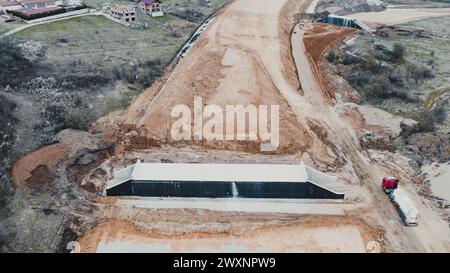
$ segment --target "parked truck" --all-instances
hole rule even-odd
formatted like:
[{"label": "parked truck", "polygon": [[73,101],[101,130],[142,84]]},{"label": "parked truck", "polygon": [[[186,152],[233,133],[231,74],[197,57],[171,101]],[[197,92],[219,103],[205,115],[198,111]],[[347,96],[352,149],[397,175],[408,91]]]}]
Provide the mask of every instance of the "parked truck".
[{"label": "parked truck", "polygon": [[406,226],[417,226],[418,222],[419,214],[417,209],[407,194],[403,189],[397,188],[393,192],[389,194],[389,198],[396,208],[399,213],[401,218]]}]

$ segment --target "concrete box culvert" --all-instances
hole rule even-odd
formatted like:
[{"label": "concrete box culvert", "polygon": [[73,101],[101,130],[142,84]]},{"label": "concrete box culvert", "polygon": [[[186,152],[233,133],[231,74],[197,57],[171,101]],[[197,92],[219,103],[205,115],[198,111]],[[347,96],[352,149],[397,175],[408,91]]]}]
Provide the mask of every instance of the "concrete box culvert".
[{"label": "concrete box culvert", "polygon": [[107,183],[106,195],[111,196],[175,197],[210,198],[243,198],[294,199],[343,199],[346,195],[334,191],[330,188],[336,183],[336,177],[325,175],[302,164],[298,165],[240,164],[183,164],[161,163],[138,163],[117,172],[115,178]]}]

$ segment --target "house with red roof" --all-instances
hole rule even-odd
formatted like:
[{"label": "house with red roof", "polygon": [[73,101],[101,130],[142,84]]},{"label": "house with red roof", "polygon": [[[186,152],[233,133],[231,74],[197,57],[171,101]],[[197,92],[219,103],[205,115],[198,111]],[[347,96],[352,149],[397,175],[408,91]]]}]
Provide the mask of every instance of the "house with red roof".
[{"label": "house with red roof", "polygon": [[36,15],[47,16],[63,13],[64,12],[63,8],[60,7],[55,5],[56,6],[51,6],[39,8],[23,8],[17,11],[24,15],[28,17],[31,17]]},{"label": "house with red roof", "polygon": [[165,15],[164,14],[162,10],[162,2],[158,0],[139,0],[138,5],[138,10],[153,17],[157,17]]},{"label": "house with red roof", "polygon": [[[22,18],[26,20],[36,19],[48,16],[56,15],[78,8],[83,8],[80,0],[15,0],[20,3],[21,7],[13,11],[15,15]],[[0,0],[1,1],[13,1],[11,0]]]}]

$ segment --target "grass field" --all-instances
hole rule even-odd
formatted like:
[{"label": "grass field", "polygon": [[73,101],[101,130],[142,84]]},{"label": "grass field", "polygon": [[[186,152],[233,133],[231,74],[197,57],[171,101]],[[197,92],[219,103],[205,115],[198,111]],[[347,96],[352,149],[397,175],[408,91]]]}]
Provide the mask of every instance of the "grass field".
[{"label": "grass field", "polygon": [[[404,36],[400,35],[383,38],[378,37],[374,40],[371,36],[360,36],[355,40],[356,46],[366,52],[376,44],[381,44],[391,49],[395,43],[403,45],[406,49],[406,60],[413,63],[424,65],[432,70],[434,75],[433,79],[421,80],[415,84],[411,83],[408,88],[408,93],[413,95],[419,99],[418,103],[405,101],[400,99],[396,99],[384,100],[376,105],[394,114],[415,119],[421,110],[430,110],[436,106],[438,102],[446,102],[450,96],[450,64],[448,60],[450,59],[450,34],[448,30],[450,27],[450,17],[442,17],[440,18],[430,18],[398,25],[398,28],[412,31],[423,30],[426,35],[432,35],[432,37],[418,37],[415,35],[408,35]],[[448,114],[446,121],[439,126],[439,131],[448,131],[450,128],[450,117]],[[400,64],[400,68],[404,68]]]},{"label": "grass field", "polygon": [[12,29],[22,25],[26,23],[23,23],[18,20],[17,20],[13,22],[9,22],[7,23],[1,20],[0,21],[0,35]]},{"label": "grass field", "polygon": [[[137,19],[137,25],[126,27],[101,15],[89,15],[36,25],[11,35],[27,54],[27,58],[33,59],[35,77],[31,79],[16,79],[21,85],[13,87],[10,91],[15,102],[23,102],[23,107],[18,107],[15,113],[19,121],[15,127],[20,137],[29,139],[31,150],[52,142],[56,132],[63,128],[82,128],[94,120],[112,111],[123,109],[161,74],[165,65],[178,51],[200,23],[205,17],[230,0],[165,0],[165,16],[156,19],[139,13]],[[100,7],[103,2],[123,3],[134,4],[130,1],[120,1],[86,0],[87,5]],[[5,32],[14,26],[0,24],[0,32]],[[27,153],[19,146],[14,148],[20,154]],[[33,117],[34,123],[26,122]],[[196,14],[192,18],[189,14]]]},{"label": "grass field", "polygon": [[[39,42],[47,49],[47,57],[56,64],[65,64],[69,62],[83,62],[101,69],[113,69],[113,67],[146,62],[158,59],[164,64],[171,59],[184,42],[194,30],[198,24],[175,16],[169,13],[184,10],[195,10],[202,13],[204,18],[219,7],[228,2],[228,0],[165,0],[164,5],[165,17],[154,18],[138,13],[136,22],[143,27],[137,28],[123,26],[102,16],[86,16],[69,19],[32,27],[15,34],[15,36],[26,40],[31,40]],[[105,2],[134,4],[129,1],[86,0],[86,4],[95,7],[99,7]]]},{"label": "grass field", "polygon": [[416,21],[401,25],[398,26],[401,28],[411,30],[422,30],[430,32],[439,37],[434,39],[426,38],[404,37],[399,37],[391,39],[384,39],[380,41],[389,46],[393,45],[395,43],[402,43],[407,49],[408,53],[406,57],[410,60],[417,62],[427,62],[433,65],[436,75],[435,80],[424,82],[424,84],[418,88],[424,95],[425,98],[432,92],[446,86],[450,86],[450,63],[448,62],[450,55],[450,34],[448,30],[450,27],[450,17],[442,17],[440,18],[433,18]]},{"label": "grass field", "polygon": [[21,32],[17,33],[17,37],[40,42],[47,50],[49,59],[55,62],[81,61],[93,63],[99,68],[111,68],[116,65],[128,64],[131,62],[143,62],[159,58],[163,62],[167,62],[172,56],[188,36],[194,27],[193,25],[181,31],[181,37],[168,37],[172,31],[170,25],[152,25],[147,29],[133,29],[125,27],[110,20],[102,16],[84,16],[29,28]]}]

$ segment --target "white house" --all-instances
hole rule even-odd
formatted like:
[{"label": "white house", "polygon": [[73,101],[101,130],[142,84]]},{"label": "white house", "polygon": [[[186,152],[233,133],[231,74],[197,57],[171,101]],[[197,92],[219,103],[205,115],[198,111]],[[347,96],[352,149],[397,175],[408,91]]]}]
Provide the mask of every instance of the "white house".
[{"label": "white house", "polygon": [[161,1],[157,0],[139,0],[138,7],[139,10],[144,13],[147,14],[151,15],[153,17],[159,17],[164,15],[164,14],[162,10]]}]

